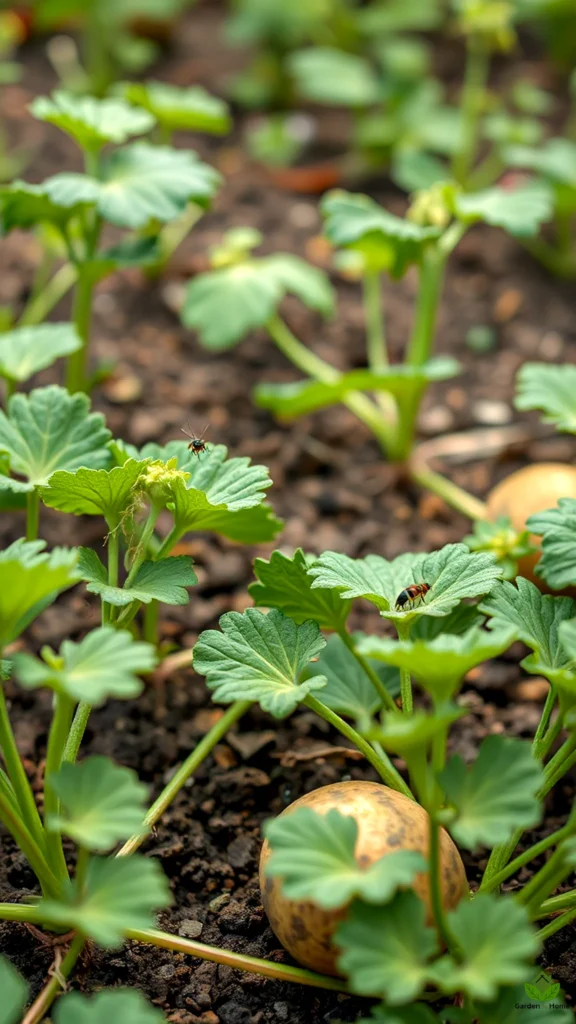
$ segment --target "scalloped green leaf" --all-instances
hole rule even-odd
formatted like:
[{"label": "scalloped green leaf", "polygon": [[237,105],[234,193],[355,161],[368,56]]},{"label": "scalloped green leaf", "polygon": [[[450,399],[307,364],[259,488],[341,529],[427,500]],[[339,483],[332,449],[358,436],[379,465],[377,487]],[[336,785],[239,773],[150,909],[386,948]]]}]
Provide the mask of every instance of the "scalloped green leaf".
[{"label": "scalloped green leaf", "polygon": [[465,675],[474,667],[503,653],[517,637],[517,629],[513,626],[502,626],[499,630],[486,631],[478,626],[474,626],[465,633],[458,635],[440,633],[434,640],[418,640],[399,641],[383,637],[365,637],[358,645],[359,652],[364,655],[408,671],[436,701],[446,701],[456,693]]},{"label": "scalloped green leaf", "polygon": [[220,351],[233,347],[252,329],[264,326],[273,315],[286,294],[296,295],[305,305],[329,317],[333,310],[333,292],[327,277],[322,271],[291,254],[279,253],[271,256],[251,259],[198,275],[188,285],[181,316],[184,326],[197,330],[201,343],[210,350]]},{"label": "scalloped green leaf", "polygon": [[576,584],[576,500],[569,498],[560,498],[556,508],[537,513],[529,517],[526,524],[533,533],[541,536],[542,555],[536,567],[537,574],[542,577],[551,588],[560,589]]},{"label": "scalloped green leaf", "polygon": [[363,107],[377,102],[383,89],[369,61],[362,57],[336,48],[317,46],[295,51],[288,58],[288,69],[294,80],[296,90],[303,97],[316,103],[340,106]]},{"label": "scalloped green leaf", "polygon": [[0,1024],[16,1024],[20,1019],[28,994],[28,986],[17,970],[6,957],[0,955],[0,990],[2,994],[2,1005],[0,1009]]},{"label": "scalloped green leaf", "polygon": [[321,204],[321,211],[325,219],[325,233],[330,242],[337,247],[351,247],[363,252],[366,268],[379,271],[386,270],[394,277],[401,277],[410,263],[417,262],[426,244],[440,236],[440,228],[423,227],[409,220],[400,218],[390,213],[368,196],[334,189],[324,197]]},{"label": "scalloped green leaf", "polygon": [[457,193],[454,198],[454,212],[459,219],[470,224],[479,221],[498,227],[517,237],[530,237],[537,234],[542,224],[550,220],[553,214],[554,198],[551,190],[544,182],[531,182],[514,190],[501,188],[495,186],[476,193]]},{"label": "scalloped green leaf", "polygon": [[33,184],[20,180],[16,180],[10,184],[0,187],[0,221],[3,233],[9,232],[15,228],[26,229],[44,223],[61,226],[78,213],[82,203],[94,201],[95,189],[93,185],[86,189],[81,187],[83,175],[77,175],[78,184],[66,192],[57,187],[53,190],[51,178],[39,184]]},{"label": "scalloped green leaf", "polygon": [[267,382],[257,385],[253,395],[258,406],[270,410],[280,417],[294,418],[343,401],[351,391],[373,391],[390,393],[400,400],[412,398],[423,392],[429,382],[452,378],[460,372],[460,365],[456,360],[446,357],[433,359],[419,367],[404,365],[393,366],[379,373],[361,369],[342,374],[332,383],[307,380],[276,384]]},{"label": "scalloped green leaf", "polygon": [[166,1018],[160,1010],[150,1005],[141,992],[135,989],[126,989],[116,988],[110,991],[101,991],[88,997],[76,992],[72,992],[57,1001],[53,1015],[55,1024],[165,1024]]},{"label": "scalloped green leaf", "polygon": [[229,612],[220,618],[220,630],[210,630],[202,632],[193,650],[193,662],[195,670],[206,677],[206,682],[216,702],[229,703],[239,700],[258,701],[262,708],[278,718],[288,716],[311,692],[321,689],[325,684],[325,679],[316,677],[300,682],[301,675],[308,664],[324,647],[325,641],[316,622],[308,621],[299,626],[275,609],[266,614],[256,609],[248,609],[243,613]]},{"label": "scalloped green leaf", "polygon": [[451,724],[466,714],[466,710],[451,703],[445,703],[437,707],[433,714],[417,708],[412,715],[408,715],[400,711],[387,713],[381,725],[371,727],[367,734],[368,738],[378,741],[385,749],[403,757],[409,762],[411,757],[415,752],[419,755],[430,746],[435,736],[446,731]]},{"label": "scalloped green leaf", "polygon": [[135,834],[145,834],[147,829],[144,823],[147,790],[132,770],[115,764],[108,757],[94,756],[77,763],[64,763],[57,773],[49,776],[49,783],[60,802],[59,813],[48,817],[46,825],[48,830],[62,833],[84,848],[94,852],[104,852],[110,850],[118,842]]},{"label": "scalloped green leaf", "polygon": [[264,871],[267,876],[282,878],[282,894],[290,900],[311,900],[324,909],[330,910],[346,905],[351,899],[358,897],[371,904],[384,904],[390,901],[399,889],[410,887],[416,874],[427,870],[427,860],[415,850],[402,850],[387,854],[368,866],[361,865],[356,859],[355,850],[358,837],[358,826],[356,820],[333,809],[324,814],[302,807],[287,815],[281,815],[265,824],[264,833],[272,849]]},{"label": "scalloped green leaf", "polygon": [[[362,729],[369,727],[374,714],[382,708],[382,701],[364,670],[339,636],[334,634],[328,637],[326,645],[317,658],[308,668],[308,676],[321,676],[327,680],[322,692],[322,702],[337,714],[354,719]],[[393,667],[371,662],[371,666],[394,698],[400,691],[399,672]],[[358,646],[362,635],[355,634],[354,640]]]},{"label": "scalloped green leaf", "polygon": [[107,143],[121,144],[131,137],[147,133],[157,123],[151,113],[143,109],[134,107],[118,98],[108,98],[100,99],[87,95],[77,95],[58,89],[49,97],[43,96],[35,98],[29,106],[30,112],[38,119],[55,125],[74,139],[82,149],[90,151],[98,150]]},{"label": "scalloped green leaf", "polygon": [[64,388],[51,386],[32,390],[28,395],[18,393],[10,397],[7,414],[0,410],[0,451],[7,452],[11,472],[25,478],[25,482],[0,475],[0,489],[29,490],[46,484],[53,473],[59,470],[73,470],[82,466],[93,468],[105,466],[111,459],[107,444],[111,435],[101,413],[90,413],[90,399],[83,393],[70,394]]},{"label": "scalloped green leaf", "polygon": [[89,548],[80,548],[79,569],[89,592],[97,594],[106,602],[118,607],[123,607],[135,600],[148,605],[153,599],[171,605],[186,605],[189,601],[187,587],[194,586],[198,581],[192,566],[192,557],[184,555],[164,558],[154,561],[144,561],[138,570],[129,587],[109,586],[107,571],[95,551]]},{"label": "scalloped green leaf", "polygon": [[510,518],[502,515],[493,522],[478,520],[474,523],[473,533],[464,537],[463,541],[471,551],[487,551],[494,554],[501,569],[504,579],[513,579],[517,575],[519,559],[537,550],[536,546],[531,543],[529,530],[518,531],[513,528]]},{"label": "scalloped green leaf", "polygon": [[258,581],[249,585],[248,590],[256,606],[276,608],[299,624],[310,619],[317,622],[322,629],[337,630],[344,627],[352,604],[343,600],[331,590],[312,589],[312,580],[308,573],[308,568],[315,560],[314,556],[306,556],[301,549],[297,549],[291,557],[279,551],[272,552],[269,561],[259,558],[255,559],[253,568]]},{"label": "scalloped green leaf", "polygon": [[[493,555],[486,553],[471,554],[464,544],[451,544],[431,554],[402,554],[391,562],[377,555],[368,555],[363,560],[332,552],[324,553],[308,570],[314,581],[312,586],[337,589],[343,599],[364,598],[375,604],[385,618],[411,622],[423,615],[444,616],[453,610],[462,599],[489,593],[501,573]],[[409,584],[427,582],[431,589],[420,604],[405,611],[394,609],[398,596]]]},{"label": "scalloped green leaf", "polygon": [[58,358],[68,355],[78,350],[82,343],[73,324],[69,323],[50,323],[33,326],[16,328],[0,335],[0,375],[12,381],[22,382],[27,380],[39,371],[53,364]]},{"label": "scalloped green leaf", "polygon": [[104,948],[119,948],[128,929],[150,928],[155,924],[154,912],[169,905],[171,900],[168,884],[158,861],[134,853],[130,858],[104,857],[93,857],[89,860],[81,894],[76,881],[68,883],[62,900],[42,900],[39,905],[44,919],[47,923],[77,930],[80,934],[92,939]]},{"label": "scalloped green leaf", "polygon": [[520,145],[507,147],[504,152],[504,158],[509,166],[520,167],[540,172],[545,178],[576,189],[576,143],[568,138],[551,138],[546,140],[538,148]]},{"label": "scalloped green leaf", "polygon": [[534,929],[530,924],[527,911],[512,898],[480,893],[471,901],[463,900],[454,911],[448,914],[448,926],[458,945],[461,958],[459,962],[447,954],[434,965],[433,976],[446,992],[462,991],[472,998],[486,1001],[495,999],[501,985],[511,985],[528,980],[534,972],[533,960],[539,951],[540,945]]},{"label": "scalloped green leaf", "polygon": [[82,467],[73,472],[62,469],[52,474],[48,485],[41,490],[41,497],[46,506],[76,515],[102,515],[111,526],[118,524],[123,514],[132,506],[140,477],[149,462],[130,458],[121,466],[117,466],[110,469],[90,469]]},{"label": "scalloped green leaf", "polygon": [[412,892],[398,893],[387,906],[375,907],[358,902],[354,903],[345,921],[337,927],[335,939],[338,947],[343,950],[338,959],[338,967],[348,978],[353,992],[368,996],[381,996],[391,1005],[409,1003],[421,993],[430,977],[430,959],[438,950],[438,941],[434,930],[426,925],[426,909],[424,903]]},{"label": "scalloped green leaf", "polygon": [[489,736],[483,740],[475,761],[468,768],[460,756],[452,756],[438,778],[449,803],[456,813],[455,820],[447,820],[449,829],[456,841],[467,849],[473,850],[480,845],[490,848],[509,840],[517,828],[525,829],[538,824],[542,816],[542,805],[537,795],[543,780],[542,766],[533,756],[530,744],[518,739],[499,736]]},{"label": "scalloped green leaf", "polygon": [[55,600],[58,594],[75,584],[80,578],[77,566],[78,554],[75,549],[56,548],[49,552],[44,552],[45,542],[41,541],[27,542],[21,538],[0,553],[0,575],[2,582],[0,589],[0,646],[4,646],[17,638],[27,627],[34,617]]},{"label": "scalloped green leaf", "polygon": [[201,86],[190,86],[182,88],[168,83],[150,80],[146,82],[124,82],[116,86],[116,91],[130,103],[148,110],[154,117],[158,123],[170,131],[178,130],[199,131],[222,136],[230,131],[232,124],[227,104],[224,100],[211,94]]},{"label": "scalloped green leaf", "polygon": [[154,646],[148,643],[136,642],[129,632],[108,626],[93,629],[78,643],[66,640],[62,643],[58,656],[48,648],[42,649],[43,660],[26,654],[16,654],[13,660],[15,674],[20,684],[26,688],[36,688],[44,686],[66,694],[74,700],[98,706],[110,698],[126,699],[138,696],[144,686],[137,674],[151,671],[155,666],[157,658]]},{"label": "scalloped green leaf", "polygon": [[537,410],[544,412],[543,422],[552,423],[559,432],[576,433],[576,367],[569,364],[558,366],[542,363],[532,363],[528,362],[521,367],[516,380],[517,389],[514,404],[520,411]]}]

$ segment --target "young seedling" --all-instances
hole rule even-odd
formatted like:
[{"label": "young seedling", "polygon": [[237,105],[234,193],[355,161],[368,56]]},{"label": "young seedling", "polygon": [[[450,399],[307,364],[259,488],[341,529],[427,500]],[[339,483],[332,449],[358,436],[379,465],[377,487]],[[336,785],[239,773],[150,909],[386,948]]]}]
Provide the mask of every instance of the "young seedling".
[{"label": "young seedling", "polygon": [[[306,375],[306,379],[288,384],[260,384],[255,393],[256,403],[287,420],[342,402],[374,433],[385,455],[392,461],[406,462],[413,478],[474,519],[487,518],[484,505],[423,465],[414,449],[418,412],[426,387],[434,381],[453,377],[459,368],[454,359],[433,357],[436,322],[446,261],[469,227],[480,220],[520,236],[534,234],[551,209],[549,191],[533,185],[509,194],[499,187],[468,194],[447,183],[416,195],[404,220],[388,212],[367,196],[337,191],[329,193],[322,202],[326,235],[331,244],[353,258],[362,284],[366,326],[366,368],[342,372],[307,348],[295,336],[278,313],[285,294],[294,294],[310,309],[327,317],[333,314],[334,297],[326,275],[290,254],[256,257],[251,251],[262,240],[252,229],[233,229],[212,253],[213,270],[197,276],[188,287],[182,311],[183,324],[197,330],[202,344],[217,352],[234,346],[252,329],[262,326],[287,358]],[[418,268],[419,284],[413,327],[402,363],[391,365],[387,351],[381,293],[382,275],[400,279],[413,264]]]},{"label": "young seedling", "polygon": [[[219,182],[219,174],[198,159],[193,150],[182,151],[141,141],[122,146],[128,139],[149,133],[157,122],[149,110],[133,106],[118,98],[102,100],[57,92],[51,98],[39,97],[31,104],[31,111],[36,117],[57,126],[76,141],[84,156],[85,172],[61,172],[35,186],[18,180],[0,190],[0,202],[5,230],[50,224],[60,237],[76,275],[72,320],[83,344],[68,359],[67,384],[70,391],[86,390],[88,383],[86,368],[90,337],[93,290],[96,284],[117,269],[157,263],[160,226],[180,218],[191,200],[204,207],[214,194]],[[128,230],[121,243],[110,248],[100,248],[101,235],[105,222]],[[111,144],[121,147],[102,152]]]}]

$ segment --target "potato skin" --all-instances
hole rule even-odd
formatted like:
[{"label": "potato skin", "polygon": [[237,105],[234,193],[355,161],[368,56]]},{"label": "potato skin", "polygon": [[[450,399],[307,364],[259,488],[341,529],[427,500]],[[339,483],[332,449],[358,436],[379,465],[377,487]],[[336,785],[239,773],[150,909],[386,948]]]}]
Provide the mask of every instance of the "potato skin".
[{"label": "potato skin", "polygon": [[[561,463],[539,463],[523,468],[513,473],[498,484],[490,493],[487,499],[488,516],[492,521],[501,516],[508,516],[517,532],[525,529],[526,521],[530,515],[555,507],[560,497],[568,497],[576,499],[576,467]],[[549,589],[543,579],[534,573],[534,568],[541,557],[538,551],[519,559],[518,573],[533,582],[544,593],[560,593]],[[539,537],[532,536],[533,543],[538,543]],[[572,588],[565,593],[574,594]]]},{"label": "potato skin", "polygon": [[[334,808],[344,815],[355,817],[358,827],[356,859],[366,867],[387,853],[397,850],[416,850],[427,856],[429,815],[420,805],[383,784],[364,781],[348,781],[322,787],[298,799],[281,813],[285,815],[301,807],[307,807],[323,815]],[[318,972],[338,976],[337,950],[330,944],[336,927],[346,917],[347,907],[327,911],[307,901],[291,901],[281,894],[281,879],[265,876],[265,867],[271,853],[269,845],[265,840],[260,857],[260,882],[263,904],[273,931],[286,949],[302,965]],[[468,890],[464,867],[457,849],[447,832],[441,828],[440,837],[443,897],[446,909],[453,909]],[[423,873],[416,876],[413,889],[427,904],[429,924],[432,920],[428,877]]]}]

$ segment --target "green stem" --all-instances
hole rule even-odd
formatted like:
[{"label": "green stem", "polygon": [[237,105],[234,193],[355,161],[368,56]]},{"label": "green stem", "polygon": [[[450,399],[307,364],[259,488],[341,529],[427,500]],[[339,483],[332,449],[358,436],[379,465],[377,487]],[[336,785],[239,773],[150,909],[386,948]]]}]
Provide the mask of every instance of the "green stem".
[{"label": "green stem", "polygon": [[92,297],[94,285],[93,279],[87,267],[80,265],[78,269],[78,277],[75,289],[73,307],[72,319],[82,343],[81,347],[68,357],[66,385],[70,393],[86,390],[86,371],[87,357],[90,338],[92,303]]},{"label": "green stem", "polygon": [[77,707],[69,732],[61,762],[72,763],[76,761],[83,737],[89,718],[92,709],[91,705],[84,702],[80,702]]},{"label": "green stem", "polygon": [[158,247],[160,255],[158,262],[145,269],[147,276],[157,276],[162,272],[175,252],[186,238],[194,226],[204,214],[204,209],[197,204],[191,203],[181,215],[163,227],[159,233],[158,242]]},{"label": "green stem", "polygon": [[488,512],[486,504],[453,483],[440,474],[430,469],[418,454],[417,448],[409,464],[409,470],[410,476],[416,483],[441,497],[449,506],[474,521],[488,520]]},{"label": "green stem", "polygon": [[45,838],[41,820],[27,776],[21,761],[9,719],[5,696],[4,688],[0,683],[0,749],[3,755],[8,777],[12,786],[24,824],[39,848],[43,850],[45,846]]},{"label": "green stem", "polygon": [[38,906],[19,903],[0,903],[0,920],[4,920],[18,922],[36,924],[42,924],[43,920],[43,916]]},{"label": "green stem", "polygon": [[384,325],[382,313],[382,306],[380,280],[380,274],[376,272],[368,272],[363,277],[363,295],[367,329],[367,346],[368,364],[371,370],[376,373],[386,370],[389,364],[386,346]]},{"label": "green stem", "polygon": [[442,889],[442,867],[440,855],[440,827],[435,818],[435,812],[431,811],[429,817],[429,872],[431,905],[436,926],[440,939],[448,951],[453,952],[455,944],[448,925],[443,902]]},{"label": "green stem", "polygon": [[266,977],[299,984],[342,992],[350,991],[344,980],[318,974],[308,970],[229,951],[155,930],[128,929],[125,933],[126,938],[136,941],[172,950]]},{"label": "green stem", "polygon": [[453,160],[452,173],[458,184],[465,186],[475,160],[478,141],[478,127],[483,104],[489,69],[489,53],[482,40],[473,35],[468,42],[465,78],[461,103],[462,118],[461,137],[461,145]]},{"label": "green stem", "polygon": [[144,607],[143,636],[144,640],[152,644],[157,648],[159,643],[158,625],[159,609],[159,604],[157,600],[152,600]]},{"label": "green stem", "polygon": [[25,1015],[21,1024],[40,1024],[56,997],[62,990],[62,982],[66,981],[84,948],[86,940],[81,936],[76,936],[73,940],[66,955],[59,966],[58,970],[54,972],[44,988]]},{"label": "green stem", "polygon": [[[225,736],[228,731],[250,708],[252,702],[246,701],[237,701],[229,707],[222,716],[197,745],[173,776],[153,803],[145,818],[144,823],[147,828],[152,828],[182,788],[185,783],[197,769],[220,740]],[[132,836],[119,851],[117,856],[126,856],[131,854],[140,847],[146,837],[145,833]]]},{"label": "green stem", "polygon": [[303,703],[336,729],[357,747],[375,769],[385,784],[414,800],[413,794],[388,757],[383,757],[373,749],[371,745],[348,723],[316,698],[308,694]]},{"label": "green stem", "polygon": [[[55,707],[49,734],[44,779],[44,823],[46,829],[50,818],[59,815],[59,800],[51,784],[51,779],[60,769],[74,713],[74,701],[64,693],[59,693],[54,696]],[[46,830],[46,842],[48,858],[53,870],[59,878],[68,879],[68,872],[62,846],[62,838],[60,832]]]},{"label": "green stem", "polygon": [[[412,714],[413,710],[413,696],[411,678],[410,672],[406,669],[400,667],[400,688],[402,708],[403,713],[408,714]],[[400,619],[396,619],[394,623],[400,641],[409,641],[410,637],[410,624]]]},{"label": "green stem", "polygon": [[53,873],[45,857],[43,849],[39,846],[32,834],[25,826],[19,811],[4,795],[0,792],[0,820],[11,834],[20,849],[28,861],[40,884],[44,895],[53,898],[58,898],[60,894],[60,882]]},{"label": "green stem", "polygon": [[558,916],[537,932],[537,938],[543,943],[554,934],[572,922],[576,917],[576,907],[570,911]]},{"label": "green stem", "polygon": [[573,834],[576,829],[574,823],[562,827],[521,853],[498,872],[482,882],[479,891],[490,892],[499,887],[506,879],[515,874],[521,867],[540,856],[563,839]]},{"label": "green stem", "polygon": [[26,540],[30,541],[38,539],[39,525],[40,493],[35,486],[34,489],[27,492],[26,498],[27,502],[26,536]]},{"label": "green stem", "polygon": [[438,308],[442,290],[447,257],[436,244],[431,246],[424,252],[419,268],[419,281],[414,324],[408,344],[405,361],[409,366],[420,367],[429,360],[434,339]]},{"label": "green stem", "polygon": [[556,896],[552,897],[544,901],[541,905],[538,911],[534,916],[534,919],[539,919],[543,917],[547,917],[562,911],[576,907],[576,888]]},{"label": "green stem", "polygon": [[5,404],[7,405],[9,399],[16,393],[17,387],[17,381],[9,377],[4,377],[5,393]]},{"label": "green stem", "polygon": [[125,584],[125,589],[129,588],[138,570],[146,557],[148,544],[154,532],[154,528],[159,515],[164,505],[152,502],[147,519],[142,530],[133,560]]},{"label": "green stem", "polygon": [[338,630],[338,634],[348,649],[354,657],[365,673],[374,687],[384,706],[389,710],[397,710],[395,702],[382,681],[368,661],[357,649],[352,636],[348,632],[344,627]]},{"label": "green stem", "polygon": [[546,897],[556,889],[573,870],[572,866],[566,858],[566,850],[562,842],[552,854],[544,866],[534,875],[523,889],[516,895],[516,899],[525,906],[531,914],[538,912],[542,903]]},{"label": "green stem", "polygon": [[551,729],[548,728],[551,716],[555,706],[557,695],[555,687],[551,685],[547,695],[545,703],[538,726],[535,733],[532,745],[533,753],[535,758],[542,760],[547,753],[552,743],[562,727],[562,719],[560,715],[554,725]]},{"label": "green stem", "polygon": [[183,535],[182,531],[179,527],[174,526],[166,537],[161,543],[155,555],[155,560],[167,557]]},{"label": "green stem", "polygon": [[18,321],[18,326],[31,326],[41,324],[51,311],[73,286],[77,280],[78,274],[77,268],[72,263],[65,263],[55,274],[40,293],[29,299]]}]

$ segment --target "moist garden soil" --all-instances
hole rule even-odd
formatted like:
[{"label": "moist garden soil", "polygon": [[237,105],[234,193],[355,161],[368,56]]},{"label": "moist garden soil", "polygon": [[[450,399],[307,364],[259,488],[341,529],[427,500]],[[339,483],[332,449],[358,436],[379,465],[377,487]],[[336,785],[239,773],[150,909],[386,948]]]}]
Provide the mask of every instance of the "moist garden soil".
[{"label": "moist garden soil", "polygon": [[[407,484],[399,471],[385,464],[367,431],[342,406],[283,427],[249,403],[248,395],[258,380],[288,381],[298,376],[262,334],[255,334],[236,349],[219,355],[207,354],[173,314],[185,279],[207,265],[206,251],[229,226],[249,224],[263,231],[265,251],[292,251],[328,268],[330,257],[320,239],[316,197],[279,192],[243,155],[240,129],[221,142],[178,136],[177,145],[193,145],[226,175],[213,210],[201,220],[160,283],[126,272],[102,282],[94,303],[94,359],[115,363],[114,374],[94,391],[94,402],[115,435],[137,444],[180,437],[186,423],[196,432],[209,422],[207,439],[269,466],[274,485],[269,498],[286,524],[277,546],[320,552],[330,548],[356,557],[375,552],[390,558],[406,550],[431,550],[464,537],[471,525],[437,498]],[[268,925],[259,898],[257,874],[262,822],[310,789],[349,778],[374,778],[373,770],[314,714],[305,710],[278,724],[255,708],[214,752],[184,789],[143,848],[160,859],[173,887],[174,907],[160,916],[163,929],[245,954],[290,962]],[[438,327],[438,352],[453,355],[464,364],[460,378],[430,388],[421,417],[422,438],[487,426],[497,433],[499,454],[486,454],[486,437],[479,440],[477,458],[443,467],[453,479],[482,498],[500,478],[530,461],[572,461],[573,441],[545,433],[535,417],[520,417],[512,407],[514,376],[525,360],[574,361],[576,330],[574,286],[551,278],[502,232],[479,227],[464,239],[451,259]],[[149,946],[128,943],[119,951],[88,950],[71,983],[85,990],[120,984],[140,988],[176,1024],[315,1024],[332,1020],[353,1021],[369,1011],[369,1001],[263,978]],[[106,754],[136,770],[154,795],[222,711],[211,703],[202,680],[181,666],[164,677],[154,676],[139,701],[110,703],[91,715],[83,752]],[[178,549],[194,557],[199,580],[187,608],[162,608],[161,630],[167,649],[191,648],[201,630],[216,626],[223,611],[246,609],[254,555],[267,555],[275,545],[247,548],[207,535],[189,535]],[[519,643],[508,654],[471,672],[462,696],[471,712],[453,730],[452,749],[471,761],[483,737],[492,733],[530,737],[535,730],[546,688],[542,680],[521,677]],[[41,47],[34,42],[23,50],[24,81],[4,91],[2,103],[13,141],[33,151],[26,175],[32,181],[78,165],[77,154],[56,129],[32,121],[25,104],[55,84]],[[187,17],[155,75],[178,84],[198,82],[222,94],[230,71],[241,66],[242,55],[224,49],[219,34],[223,16],[217,5],[201,5]],[[363,364],[363,319],[358,287],[337,278],[338,314],[328,325],[295,303],[286,303],[288,322],[303,341],[342,368]],[[98,624],[98,608],[79,588],[44,612],[26,639],[32,649],[77,637]],[[38,787],[50,716],[50,694],[30,694],[9,686],[17,742]],[[54,950],[22,925],[0,924],[0,950],[11,958],[37,994],[54,962]],[[30,236],[15,233],[3,241],[0,304],[23,306],[38,253]],[[410,276],[383,290],[392,360],[400,358],[411,324],[415,279]],[[102,544],[102,523],[41,510],[41,533],[50,544]],[[543,965],[576,999],[576,927],[560,931],[547,944]],[[19,899],[34,883],[33,875],[4,833],[0,837],[0,899]],[[573,779],[567,778],[549,799],[545,823],[526,837],[529,844],[562,824],[573,799]],[[465,346],[466,330],[479,323],[493,327],[496,341],[492,351],[478,356]],[[318,110],[320,133],[330,145],[345,134],[345,114]],[[394,210],[403,210],[402,197],[384,177],[360,186]],[[2,546],[25,533],[22,512],[0,516]],[[352,627],[376,632],[384,627],[375,609],[367,604],[355,610]],[[478,881],[486,858],[464,856],[471,885]],[[445,52],[446,78],[460,73],[461,53]],[[530,65],[541,84],[553,85],[539,65]],[[52,314],[55,320],[70,315],[66,301]],[[36,385],[56,380],[54,371],[38,375]]]}]

